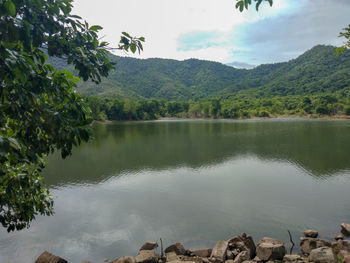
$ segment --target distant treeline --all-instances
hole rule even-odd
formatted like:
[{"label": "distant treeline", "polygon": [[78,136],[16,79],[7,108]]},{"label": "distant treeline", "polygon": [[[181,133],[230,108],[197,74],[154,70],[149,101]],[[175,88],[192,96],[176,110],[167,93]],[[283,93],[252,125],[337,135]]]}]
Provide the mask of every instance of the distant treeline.
[{"label": "distant treeline", "polygon": [[89,97],[85,98],[92,112],[92,118],[95,120],[148,120],[157,119],[161,117],[200,118],[243,118],[260,117],[289,116],[319,116],[350,115],[350,89],[345,89],[332,94],[327,94],[307,96],[298,95],[267,98],[248,97],[224,99],[214,99],[202,101],[167,101],[160,99],[137,100],[129,99],[111,98]]}]

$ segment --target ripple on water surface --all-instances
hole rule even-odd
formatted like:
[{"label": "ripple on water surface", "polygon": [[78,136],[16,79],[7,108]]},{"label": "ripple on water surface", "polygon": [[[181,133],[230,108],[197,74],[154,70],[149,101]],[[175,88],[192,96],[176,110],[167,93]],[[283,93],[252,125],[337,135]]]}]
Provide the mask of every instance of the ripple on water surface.
[{"label": "ripple on water surface", "polygon": [[51,217],[38,217],[29,229],[16,233],[0,232],[0,262],[33,262],[42,251],[47,250],[63,257],[74,263],[85,259],[96,262],[129,254],[134,255],[145,240],[158,240],[161,236],[166,246],[173,242],[183,242],[186,248],[213,246],[216,241],[244,232],[251,234],[257,242],[262,236],[271,236],[289,242],[287,229],[291,230],[295,242],[305,228],[316,228],[324,238],[339,232],[339,222],[350,221],[350,211],[348,203],[350,196],[350,165],[348,158],[350,151],[350,122],[337,122],[294,120],[275,121],[237,121],[171,121],[98,125],[94,127],[95,137],[93,141],[74,150],[73,156],[62,162],[56,155],[49,157],[49,163],[44,175],[52,190],[55,200],[55,215]]}]

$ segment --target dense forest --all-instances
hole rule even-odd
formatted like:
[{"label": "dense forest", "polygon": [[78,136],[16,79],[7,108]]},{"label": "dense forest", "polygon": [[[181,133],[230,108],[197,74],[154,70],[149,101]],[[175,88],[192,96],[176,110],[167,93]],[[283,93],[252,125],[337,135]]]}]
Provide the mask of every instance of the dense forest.
[{"label": "dense forest", "polygon": [[[286,115],[306,116],[337,115],[350,115],[350,54],[349,50],[338,56],[335,55],[335,47],[330,46],[318,45],[296,58],[287,62],[262,65],[250,70],[233,68],[220,63],[193,59],[182,61],[163,59],[138,59],[111,55],[111,59],[115,64],[115,69],[99,85],[89,82],[80,83],[78,91],[86,97],[92,111],[93,118],[99,120],[126,120],[153,119],[161,117],[182,117],[237,118],[264,117]],[[53,63],[61,69],[67,66],[56,59]]]},{"label": "dense forest", "polygon": [[238,94],[260,97],[330,93],[350,86],[350,50],[337,57],[334,53],[336,47],[319,45],[306,52],[297,58],[288,62],[262,65],[250,70],[238,69],[215,62],[192,59],[181,61],[162,59],[140,59],[112,56],[112,60],[115,64],[116,69],[99,86],[92,83],[82,83],[79,88],[80,93],[86,95],[93,95],[104,97],[152,98],[158,98],[168,100],[194,100],[212,98],[225,98]]},{"label": "dense forest", "polygon": [[163,99],[151,99],[145,100],[109,98],[102,98],[93,96],[85,97],[91,109],[93,119],[98,120],[149,120],[164,117],[199,118],[240,118],[286,116],[307,116],[316,117],[326,115],[346,115],[350,116],[350,89],[348,88],[333,94],[315,95],[309,96],[299,95],[277,96],[270,98],[259,98],[237,97],[229,99],[217,99],[194,101],[166,101]]}]

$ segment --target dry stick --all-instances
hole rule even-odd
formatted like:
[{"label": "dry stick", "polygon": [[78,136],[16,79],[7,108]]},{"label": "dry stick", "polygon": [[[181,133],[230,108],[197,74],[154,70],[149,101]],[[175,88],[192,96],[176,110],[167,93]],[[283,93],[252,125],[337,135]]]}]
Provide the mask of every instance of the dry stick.
[{"label": "dry stick", "polygon": [[160,238],[161,250],[161,258],[165,257],[164,256],[163,249],[163,245],[162,238]]},{"label": "dry stick", "polygon": [[290,250],[290,253],[291,255],[295,244],[294,243],[292,239],[292,238],[291,234],[289,230],[287,230],[289,234],[290,240],[292,244],[292,246]]}]

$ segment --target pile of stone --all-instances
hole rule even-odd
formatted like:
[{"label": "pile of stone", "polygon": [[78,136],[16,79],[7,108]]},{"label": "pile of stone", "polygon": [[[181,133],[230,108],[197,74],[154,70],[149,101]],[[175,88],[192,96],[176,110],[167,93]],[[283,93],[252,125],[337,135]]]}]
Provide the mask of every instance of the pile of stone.
[{"label": "pile of stone", "polygon": [[[112,263],[280,263],[284,262],[291,263],[306,263],[310,262],[319,263],[350,263],[350,240],[344,240],[344,236],[350,236],[350,224],[343,224],[341,226],[341,234],[337,235],[334,242],[324,239],[318,238],[318,232],[314,230],[305,230],[304,237],[300,238],[300,246],[301,252],[298,254],[286,254],[286,250],[283,242],[270,237],[264,237],[255,245],[252,237],[244,233],[241,235],[232,237],[228,240],[218,241],[213,249],[186,250],[181,243],[175,243],[165,249],[165,254],[160,255],[156,253],[157,243],[148,241],[140,249],[136,257],[126,256],[107,262]],[[69,263],[65,260],[44,251],[34,263]],[[86,260],[81,263],[91,263]]]}]

